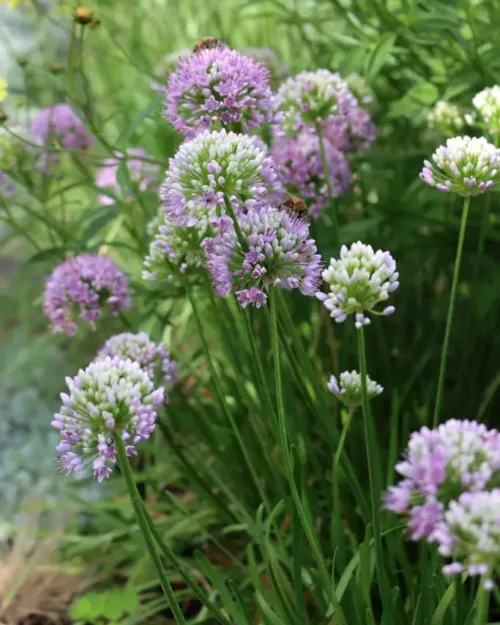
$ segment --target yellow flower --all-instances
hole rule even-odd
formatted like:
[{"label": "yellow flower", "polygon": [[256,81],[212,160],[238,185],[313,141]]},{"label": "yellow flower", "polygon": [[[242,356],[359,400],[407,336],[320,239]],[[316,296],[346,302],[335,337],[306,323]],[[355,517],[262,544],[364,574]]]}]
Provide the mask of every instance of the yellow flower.
[{"label": "yellow flower", "polygon": [[0,102],[6,99],[7,95],[8,95],[7,88],[7,83],[1,76],[0,78]]}]

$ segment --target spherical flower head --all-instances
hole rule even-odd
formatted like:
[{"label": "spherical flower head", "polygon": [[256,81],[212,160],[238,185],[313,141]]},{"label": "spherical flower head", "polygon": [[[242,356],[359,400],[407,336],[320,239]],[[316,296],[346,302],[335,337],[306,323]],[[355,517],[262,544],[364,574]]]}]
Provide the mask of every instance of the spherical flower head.
[{"label": "spherical flower head", "polygon": [[464,572],[471,576],[483,576],[484,589],[491,590],[494,585],[493,578],[497,577],[500,570],[500,489],[496,488],[488,492],[463,493],[457,501],[452,501],[444,514],[443,518],[434,531],[433,538],[439,545],[439,551],[441,555],[453,558],[454,562],[443,567],[443,572],[450,575]]},{"label": "spherical flower head", "polygon": [[286,212],[272,207],[258,207],[241,216],[238,221],[241,232],[242,241],[236,234],[232,220],[224,216],[213,224],[216,234],[214,238],[206,240],[205,247],[208,269],[211,275],[216,293],[222,296],[235,292],[241,307],[252,305],[258,308],[267,303],[267,293],[272,286],[287,289],[297,288],[305,295],[314,295],[320,282],[321,262],[314,240],[309,238],[309,224],[301,218],[292,216]]},{"label": "spherical flower head", "polygon": [[431,110],[427,113],[427,121],[428,127],[432,130],[436,130],[443,134],[443,135],[452,137],[464,127],[465,123],[461,110],[458,106],[450,102],[439,100]]},{"label": "spherical flower head", "polygon": [[56,140],[61,146],[69,150],[85,150],[92,146],[95,142],[95,138],[90,134],[85,126],[68,105],[64,104],[60,104],[47,108],[43,109],[33,118],[30,128],[33,139],[38,143],[45,145],[50,144],[52,140]]},{"label": "spherical flower head", "polygon": [[166,280],[172,282],[181,274],[197,271],[205,265],[205,255],[203,249],[204,238],[213,234],[209,225],[206,229],[179,226],[172,220],[166,217],[163,210],[161,216],[155,220],[155,228],[148,252],[144,260],[144,268],[142,274],[144,280],[151,281]]},{"label": "spherical flower head", "polygon": [[[354,370],[350,372],[346,371],[341,373],[338,381],[335,375],[331,376],[327,386],[329,391],[334,395],[345,405],[349,408],[354,409],[362,404],[362,393],[361,374]],[[382,386],[372,380],[367,376],[366,380],[368,396],[369,399],[381,394],[384,390]]]},{"label": "spherical flower head", "polygon": [[115,316],[121,311],[129,308],[131,304],[129,292],[128,279],[116,266],[112,260],[105,256],[87,255],[81,255],[69,259],[57,266],[47,281],[44,296],[44,311],[51,323],[53,331],[74,335],[78,329],[77,320],[81,319],[94,328],[97,321],[101,318],[103,310]]},{"label": "spherical flower head", "polygon": [[369,111],[352,101],[350,106],[345,106],[345,113],[341,116],[334,116],[323,123],[323,130],[325,138],[329,140],[338,150],[345,152],[360,152],[368,149],[378,136],[378,130],[373,122]]},{"label": "spherical flower head", "polygon": [[[137,185],[138,190],[142,192],[150,189],[154,190],[156,187],[156,179],[161,166],[151,163],[144,159],[150,158],[146,151],[141,148],[132,148],[127,150],[127,159],[111,158],[105,159],[102,164],[96,175],[95,183],[98,188],[110,190],[113,194],[118,196],[122,195],[123,191],[118,181],[118,175],[119,169],[122,163],[126,163],[131,181]],[[100,204],[105,205],[111,205],[115,203],[114,199],[108,195],[100,194],[98,199]],[[133,199],[128,192],[125,200],[130,201]]]},{"label": "spherical flower head", "polygon": [[420,174],[420,179],[427,184],[445,192],[453,192],[465,197],[478,195],[499,185],[500,177],[500,150],[483,138],[465,136],[448,139],[445,146],[440,146],[432,156],[434,162],[424,161],[424,167]]},{"label": "spherical flower head", "polygon": [[500,131],[500,85],[496,85],[485,89],[474,96],[473,101],[473,105],[477,111],[481,120],[491,134],[498,134]]},{"label": "spherical flower head", "polygon": [[[280,177],[281,182],[292,192],[302,197],[308,204],[310,215],[317,218],[328,205],[328,189],[322,159],[319,140],[316,133],[309,131],[304,131],[295,137],[277,136],[270,151],[271,155],[279,167]],[[348,191],[351,181],[351,171],[349,163],[345,156],[325,139],[325,150],[328,167],[330,174],[330,184],[335,197],[339,197]]]},{"label": "spherical flower head", "polygon": [[164,344],[157,345],[151,340],[146,332],[140,332],[136,334],[126,332],[114,336],[107,340],[99,352],[95,360],[100,361],[109,358],[117,357],[123,360],[128,359],[138,363],[143,370],[149,375],[156,387],[162,386],[166,388],[172,386],[177,376],[177,364],[171,360],[168,350]]},{"label": "spherical flower head", "polygon": [[233,128],[245,132],[253,128],[259,128],[262,124],[271,120],[271,92],[269,82],[269,72],[263,64],[223,45],[219,45],[210,49],[201,49],[186,58],[180,59],[177,71],[170,75],[168,82],[165,115],[175,128],[189,138],[207,129]]},{"label": "spherical flower head", "polygon": [[349,248],[342,246],[339,259],[332,258],[328,267],[322,274],[323,280],[329,284],[329,293],[318,292],[316,296],[325,306],[337,323],[341,323],[351,314],[355,315],[355,325],[357,329],[369,324],[370,320],[366,313],[390,315],[395,311],[394,306],[387,306],[380,312],[374,310],[375,306],[387,300],[390,294],[396,290],[399,285],[395,262],[390,253],[379,250],[374,252],[373,248],[358,241]]},{"label": "spherical flower head", "polygon": [[[409,525],[413,539],[429,538],[437,523],[441,521],[443,512],[452,500],[456,500],[463,492],[480,492],[490,487],[498,479],[500,468],[500,433],[474,421],[450,420],[432,430],[426,427],[412,434],[404,460],[396,465],[396,469],[403,478],[401,483],[389,490],[386,500],[386,507],[396,513],[410,515]],[[430,530],[423,531],[424,526]],[[432,515],[433,522],[429,523]]]},{"label": "spherical flower head", "polygon": [[137,443],[148,438],[154,430],[157,416],[157,407],[164,402],[164,392],[162,388],[156,389],[148,373],[142,369],[139,363],[126,359],[108,357],[103,360],[93,362],[84,370],[80,370],[75,378],[66,378],[68,393],[61,393],[62,406],[52,422],[53,427],[60,431],[61,441],[57,447],[60,470],[79,472],[91,466],[95,478],[100,482],[110,476],[116,458],[114,436],[120,437],[125,444],[127,455],[135,455]]},{"label": "spherical flower head", "polygon": [[230,201],[235,213],[258,203],[264,203],[270,193],[279,192],[281,186],[278,180],[277,168],[260,139],[223,130],[218,132],[205,131],[193,139],[182,144],[174,157],[170,159],[166,179],[160,192],[168,218],[179,226],[196,227],[201,231],[206,230],[212,218],[226,214],[226,202]]}]

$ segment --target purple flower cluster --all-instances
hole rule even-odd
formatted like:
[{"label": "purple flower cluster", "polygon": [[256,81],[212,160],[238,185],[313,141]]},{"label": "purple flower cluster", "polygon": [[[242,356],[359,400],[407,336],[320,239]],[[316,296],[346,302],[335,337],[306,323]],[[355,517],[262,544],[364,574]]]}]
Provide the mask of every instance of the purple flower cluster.
[{"label": "purple flower cluster", "polygon": [[258,308],[266,304],[269,287],[288,289],[298,288],[304,295],[314,295],[320,282],[322,265],[314,240],[309,238],[309,224],[301,218],[292,216],[285,211],[270,207],[257,207],[240,216],[239,220],[240,234],[236,233],[231,218],[223,217],[214,222],[215,237],[206,241],[207,265],[213,281],[216,293],[223,296],[235,292],[242,308],[252,304]]},{"label": "purple flower cluster", "polygon": [[7,198],[12,197],[16,191],[16,185],[11,182],[8,176],[4,172],[0,171],[0,196]]},{"label": "purple flower cluster", "polygon": [[163,343],[158,345],[151,341],[147,333],[141,332],[135,334],[126,332],[119,334],[108,339],[99,352],[95,360],[97,361],[104,360],[108,357],[118,357],[122,359],[129,359],[137,363],[149,376],[156,386],[171,387],[177,378],[177,364],[170,357],[169,351]]},{"label": "purple flower cluster", "polygon": [[263,64],[223,45],[219,45],[213,48],[198,50],[188,57],[180,59],[177,70],[169,77],[165,110],[166,118],[182,133],[189,139],[202,131],[209,129],[231,128],[243,131],[258,127],[271,120],[271,92],[269,82],[269,72]]},{"label": "purple flower cluster", "polygon": [[[127,150],[127,161],[116,158],[110,158],[104,160],[101,168],[97,171],[95,183],[98,188],[111,191],[115,196],[120,196],[123,190],[118,181],[118,174],[119,168],[122,162],[126,162],[128,169],[130,178],[133,183],[137,184],[140,191],[144,191],[148,189],[154,189],[156,185],[156,178],[160,168],[159,165],[143,160],[149,157],[145,150],[141,148],[132,148]],[[116,201],[109,195],[99,194],[99,203],[103,205],[112,205]],[[133,199],[129,196],[125,198],[129,201]]]},{"label": "purple flower cluster", "polygon": [[[284,185],[292,192],[300,196],[308,203],[310,215],[316,218],[328,205],[328,199],[329,191],[322,160],[319,140],[317,134],[309,130],[305,130],[295,137],[279,136],[275,139],[271,150],[271,154],[280,169],[280,178]],[[326,159],[330,175],[330,185],[335,197],[345,194],[348,190],[351,182],[351,172],[349,162],[341,152],[329,141],[325,141],[325,147]]]},{"label": "purple flower cluster", "polygon": [[53,139],[63,147],[69,150],[85,150],[92,146],[95,142],[95,138],[89,133],[86,127],[69,106],[65,104],[59,104],[48,108],[42,109],[32,120],[30,127],[32,138],[38,143],[45,145],[49,145]]},{"label": "purple flower cluster", "polygon": [[487,429],[485,425],[473,421],[449,420],[435,429],[423,428],[411,435],[404,460],[397,465],[396,469],[404,479],[397,485],[388,490],[385,500],[385,507],[393,512],[408,516],[408,528],[411,539],[417,541],[422,539],[443,543],[443,524],[451,507],[451,503],[459,499],[463,493],[480,493],[492,488],[500,476],[500,431]]},{"label": "purple flower cluster", "polygon": [[137,442],[148,439],[155,427],[158,406],[164,402],[164,392],[162,388],[155,389],[153,381],[137,362],[117,357],[108,358],[92,363],[84,370],[80,370],[75,378],[66,378],[68,393],[61,393],[62,406],[52,422],[53,427],[60,431],[61,441],[56,449],[60,455],[59,464],[61,470],[71,472],[80,472],[91,466],[95,477],[99,482],[109,477],[117,457],[113,437],[118,436],[124,441],[127,455],[135,455]]},{"label": "purple flower cluster", "polygon": [[347,82],[337,74],[323,69],[313,72],[305,71],[285,81],[274,98],[274,107],[279,121],[276,130],[277,134],[295,136],[308,129],[315,131],[320,124],[325,137],[340,151],[349,152],[367,149],[376,138],[377,132],[368,111],[361,106],[349,88]]},{"label": "purple flower cluster", "polygon": [[129,308],[131,303],[127,278],[116,266],[112,260],[104,256],[86,255],[81,255],[69,259],[57,266],[47,281],[44,296],[44,311],[51,323],[54,332],[62,332],[71,336],[77,332],[77,319],[81,319],[93,327],[100,318],[104,309],[111,314],[117,314],[121,311]]}]

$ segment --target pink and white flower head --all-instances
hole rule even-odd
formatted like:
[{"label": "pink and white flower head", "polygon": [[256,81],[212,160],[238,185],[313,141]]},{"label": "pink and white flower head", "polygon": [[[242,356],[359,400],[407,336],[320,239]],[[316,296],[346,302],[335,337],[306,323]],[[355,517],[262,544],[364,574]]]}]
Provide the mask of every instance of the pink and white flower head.
[{"label": "pink and white flower head", "polygon": [[[354,371],[343,371],[340,375],[338,380],[336,376],[332,375],[328,383],[328,390],[340,400],[343,404],[349,408],[356,408],[362,404],[362,391],[361,376],[359,372]],[[382,386],[372,380],[367,375],[366,382],[368,395],[369,399],[381,394],[384,390]]]},{"label": "pink and white flower head", "polygon": [[451,501],[441,520],[433,531],[432,538],[439,545],[439,553],[444,556],[453,558],[453,562],[443,567],[443,573],[450,575],[465,573],[471,576],[482,576],[484,588],[489,591],[495,586],[493,579],[497,578],[500,571],[500,489],[496,488],[490,491],[474,492],[465,492],[455,501]]},{"label": "pink and white flower head", "polygon": [[104,312],[115,315],[131,306],[128,279],[116,266],[112,260],[105,256],[89,255],[84,254],[69,259],[57,266],[47,281],[44,296],[44,311],[51,323],[53,331],[67,334],[71,336],[77,332],[78,328],[77,321],[82,320],[93,328]]},{"label": "pink and white flower head", "polygon": [[114,436],[120,437],[124,443],[127,455],[135,455],[138,442],[148,439],[155,428],[158,408],[164,401],[164,388],[156,388],[148,373],[136,362],[126,359],[108,357],[103,360],[91,363],[85,370],[80,370],[75,378],[66,378],[68,393],[61,393],[62,407],[52,421],[53,427],[60,431],[61,441],[57,447],[59,455],[59,466],[62,471],[77,472],[91,468],[95,477],[99,482],[109,477],[116,460]]},{"label": "pink and white flower head", "polygon": [[85,125],[67,104],[59,104],[48,108],[42,109],[33,119],[30,126],[31,135],[34,141],[42,145],[49,145],[54,141],[63,147],[69,150],[85,150],[92,146],[95,142],[95,137],[89,133]]},{"label": "pink and white flower head", "polygon": [[146,332],[140,332],[136,334],[126,332],[114,336],[107,340],[99,352],[95,360],[98,361],[117,356],[121,359],[129,359],[138,363],[156,385],[167,388],[173,385],[177,377],[177,364],[171,358],[167,347],[163,344],[156,344],[151,340]]},{"label": "pink and white flower head", "polygon": [[[146,151],[141,148],[132,148],[127,150],[127,158],[109,158],[104,160],[101,167],[97,172],[95,182],[96,186],[104,191],[109,190],[114,196],[121,197],[124,193],[118,181],[118,171],[123,162],[126,164],[132,183],[136,184],[139,191],[154,190],[157,188],[157,176],[160,169],[159,165],[143,160],[149,157]],[[103,193],[99,195],[99,203],[103,205],[112,205],[116,201],[109,195]],[[132,200],[130,193],[125,192],[125,198],[128,202]]]},{"label": "pink and white flower head", "polygon": [[396,263],[390,253],[379,250],[375,252],[370,245],[366,245],[358,241],[349,248],[343,245],[338,259],[331,258],[329,265],[322,273],[323,280],[329,285],[329,293],[318,292],[316,296],[330,312],[330,316],[338,323],[344,322],[348,315],[355,315],[355,325],[357,329],[370,324],[370,319],[365,313],[389,315],[395,311],[394,306],[387,306],[381,311],[375,310],[376,305],[387,301],[389,297],[399,286],[399,275],[396,269]]},{"label": "pink and white flower head", "polygon": [[216,237],[206,240],[205,247],[208,268],[217,294],[223,296],[235,293],[242,308],[251,305],[258,308],[266,304],[269,289],[276,287],[288,290],[297,288],[305,295],[314,295],[319,285],[322,264],[314,240],[309,238],[309,224],[304,220],[272,207],[261,207],[249,210],[238,219],[242,240],[236,235],[231,218],[223,217],[213,222]]},{"label": "pink and white flower head", "polygon": [[[328,205],[328,199],[329,191],[322,160],[319,140],[317,134],[308,129],[294,137],[277,136],[274,141],[270,153],[279,168],[281,182],[287,187],[290,192],[295,193],[304,199],[308,205],[310,216],[317,218]],[[330,184],[335,198],[348,192],[351,181],[351,171],[349,163],[345,156],[326,139],[325,148],[326,158],[330,175]]]},{"label": "pink and white flower head", "polygon": [[453,192],[465,197],[478,195],[497,187],[500,182],[500,150],[483,138],[463,136],[448,139],[446,145],[440,146],[432,156],[432,162],[426,160],[420,175],[420,179],[427,184],[434,187],[443,192]]},{"label": "pink and white flower head", "polygon": [[165,112],[166,118],[182,133],[189,139],[207,129],[231,129],[243,132],[256,128],[271,120],[271,91],[269,81],[269,72],[263,64],[224,45],[219,45],[209,49],[201,49],[188,56],[179,60],[177,70],[169,76]]},{"label": "pink and white flower head", "polygon": [[456,500],[463,492],[480,492],[489,488],[494,484],[500,475],[500,433],[474,421],[461,421],[452,419],[432,430],[426,427],[412,434],[406,451],[404,460],[396,465],[396,470],[404,478],[398,485],[388,490],[385,502],[386,508],[398,514],[404,514],[409,516],[408,526],[412,540],[430,539],[435,528],[452,500]]},{"label": "pink and white flower head", "polygon": [[475,95],[472,102],[474,107],[478,113],[481,124],[485,126],[489,133],[493,135],[500,133],[500,85],[494,85],[483,90]]},{"label": "pink and white flower head", "polygon": [[227,213],[227,203],[230,202],[236,215],[253,206],[268,203],[270,194],[279,193],[282,187],[278,179],[277,168],[260,139],[222,130],[218,132],[205,131],[191,140],[183,143],[174,157],[170,159],[166,179],[160,190],[160,195],[164,205],[167,218],[178,226],[195,227],[205,233],[211,220]]}]

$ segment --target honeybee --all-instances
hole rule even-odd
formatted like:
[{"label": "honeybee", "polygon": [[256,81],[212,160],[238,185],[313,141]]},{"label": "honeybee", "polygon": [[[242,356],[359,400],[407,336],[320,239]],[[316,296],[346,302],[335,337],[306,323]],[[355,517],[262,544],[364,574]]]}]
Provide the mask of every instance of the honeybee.
[{"label": "honeybee", "polygon": [[216,37],[207,37],[201,39],[197,42],[193,48],[193,53],[203,50],[208,50],[213,49],[217,47],[222,44],[221,40]]},{"label": "honeybee", "polygon": [[285,211],[291,216],[295,216],[300,218],[308,222],[310,219],[308,208],[305,202],[300,198],[296,196],[290,195],[285,199],[282,205]]}]

